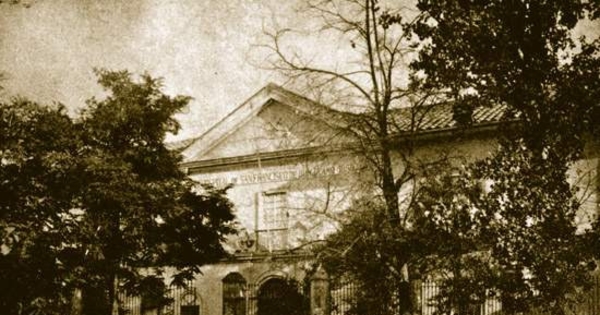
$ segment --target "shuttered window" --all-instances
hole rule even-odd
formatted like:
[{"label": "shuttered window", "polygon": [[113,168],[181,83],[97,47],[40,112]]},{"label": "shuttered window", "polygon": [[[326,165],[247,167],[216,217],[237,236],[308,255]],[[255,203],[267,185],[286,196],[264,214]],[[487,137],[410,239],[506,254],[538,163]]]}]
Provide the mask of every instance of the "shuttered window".
[{"label": "shuttered window", "polygon": [[288,223],[287,194],[284,192],[270,192],[268,193],[263,193],[257,214],[258,218],[257,222],[258,226],[257,230],[258,234],[258,240],[259,248],[265,249],[269,251],[287,249]]}]

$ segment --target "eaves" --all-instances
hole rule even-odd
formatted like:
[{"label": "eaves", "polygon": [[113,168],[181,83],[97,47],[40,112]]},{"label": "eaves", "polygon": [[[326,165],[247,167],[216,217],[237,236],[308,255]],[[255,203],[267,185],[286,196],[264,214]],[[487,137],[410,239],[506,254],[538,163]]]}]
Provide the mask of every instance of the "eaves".
[{"label": "eaves", "polygon": [[[295,149],[290,149],[271,152],[259,152],[254,154],[230,157],[194,161],[181,164],[181,168],[189,175],[206,171],[213,171],[219,168],[225,168],[249,165],[255,165],[260,162],[284,162],[314,156],[328,156],[340,154],[356,152],[358,147],[354,144],[346,144],[346,145],[306,147]],[[414,145],[423,145],[428,142],[454,140],[460,137],[497,136],[498,128],[503,125],[510,126],[515,125],[518,121],[495,121],[493,122],[480,123],[474,126],[441,128],[428,130],[423,130],[416,132],[407,132],[398,134],[393,137],[393,142],[399,144],[409,141],[414,142]]]}]

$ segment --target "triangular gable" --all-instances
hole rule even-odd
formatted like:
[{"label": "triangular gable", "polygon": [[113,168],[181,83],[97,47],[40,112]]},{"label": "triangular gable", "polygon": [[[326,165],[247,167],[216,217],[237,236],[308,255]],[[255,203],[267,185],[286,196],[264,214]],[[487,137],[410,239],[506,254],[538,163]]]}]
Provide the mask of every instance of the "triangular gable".
[{"label": "triangular gable", "polygon": [[[298,146],[276,146],[277,142],[285,141],[285,139],[275,139],[273,134],[261,134],[253,124],[257,124],[257,118],[261,113],[266,115],[264,110],[279,110],[283,112],[278,115],[302,122],[310,121],[316,125],[305,124],[299,127],[306,127],[308,132],[318,136],[325,131],[324,127],[328,127],[330,132],[346,132],[352,128],[352,118],[360,118],[353,114],[336,111],[274,84],[268,84],[251,97],[202,135],[196,138],[186,140],[170,145],[171,149],[180,151],[183,156],[183,163],[272,152],[304,148],[308,145],[319,146],[330,144],[317,141]],[[443,103],[435,105],[429,105],[417,110],[418,123],[415,132],[424,134],[430,131],[438,131],[451,130],[458,128],[453,118],[452,103]],[[504,115],[507,106],[501,105],[476,108],[473,114],[473,127],[497,124],[505,120]],[[399,129],[392,131],[401,134],[410,130],[406,125],[407,119],[402,117],[412,111],[411,109],[400,109],[391,116],[397,120],[392,124]],[[273,139],[274,145],[250,143],[246,140],[262,137]],[[339,137],[334,145],[340,145],[345,139]],[[265,123],[276,123],[276,121],[265,121]],[[310,136],[302,139],[310,141]]]},{"label": "triangular gable", "polygon": [[[263,143],[257,146],[249,143],[243,143],[244,136],[254,138],[267,137],[273,137],[272,131],[266,125],[262,135],[256,125],[261,118],[267,124],[274,124],[278,122],[272,118],[278,115],[287,120],[288,125],[290,120],[304,121],[313,120],[309,123],[318,122],[322,125],[333,125],[339,118],[340,113],[323,106],[319,104],[273,84],[269,84],[256,93],[201,136],[195,139],[182,151],[184,162],[188,162],[256,153],[256,150],[267,150],[290,149],[283,146],[277,146],[278,139],[273,139],[276,143],[270,147]],[[237,141],[239,148],[231,148]],[[274,109],[282,112],[279,114],[273,114]],[[282,127],[289,127],[284,123]],[[259,115],[268,117],[258,117]],[[297,118],[289,117],[293,115]],[[237,153],[232,153],[237,149]]]}]

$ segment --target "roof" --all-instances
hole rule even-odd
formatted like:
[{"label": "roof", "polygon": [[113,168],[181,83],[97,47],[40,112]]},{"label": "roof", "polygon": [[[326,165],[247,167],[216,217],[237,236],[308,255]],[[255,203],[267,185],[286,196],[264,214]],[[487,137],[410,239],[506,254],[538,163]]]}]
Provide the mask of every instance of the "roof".
[{"label": "roof", "polygon": [[[262,107],[272,101],[277,101],[293,107],[298,112],[318,118],[328,123],[342,122],[343,117],[360,117],[360,114],[345,113],[327,107],[298,94],[271,83],[260,90],[217,123],[202,135],[178,141],[166,143],[166,147],[171,150],[182,151],[188,151],[188,159],[210,149],[213,144],[244,122],[260,111]],[[417,108],[403,108],[394,110],[391,115],[397,134],[409,132],[425,133],[435,131],[458,129],[460,125],[454,120],[453,103],[446,103],[422,106]],[[471,128],[481,125],[495,124],[502,121],[507,107],[503,105],[479,107],[474,110]]]},{"label": "roof", "polygon": [[[397,123],[397,132],[407,132],[411,131],[424,132],[439,130],[446,130],[459,128],[460,126],[454,118],[454,111],[452,103],[445,103],[441,104],[429,105],[416,108],[404,108],[396,111],[393,118]],[[507,107],[506,105],[497,105],[495,106],[487,106],[475,108],[472,117],[472,122],[470,126],[475,126],[499,122],[503,120]]]}]

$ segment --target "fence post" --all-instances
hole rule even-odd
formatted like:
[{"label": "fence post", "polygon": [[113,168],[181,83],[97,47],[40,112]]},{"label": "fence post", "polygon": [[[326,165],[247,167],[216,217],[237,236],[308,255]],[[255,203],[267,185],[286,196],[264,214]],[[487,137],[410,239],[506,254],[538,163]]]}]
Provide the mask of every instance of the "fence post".
[{"label": "fence post", "polygon": [[327,274],[323,268],[319,266],[314,274],[311,278],[310,285],[310,305],[311,315],[330,315],[329,305],[330,307],[329,299],[330,301],[329,279]]},{"label": "fence post", "polygon": [[70,315],[81,315],[82,313],[83,302],[82,301],[82,290],[78,288],[77,288],[73,290],[73,291],[71,299],[71,311]]}]

